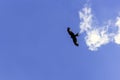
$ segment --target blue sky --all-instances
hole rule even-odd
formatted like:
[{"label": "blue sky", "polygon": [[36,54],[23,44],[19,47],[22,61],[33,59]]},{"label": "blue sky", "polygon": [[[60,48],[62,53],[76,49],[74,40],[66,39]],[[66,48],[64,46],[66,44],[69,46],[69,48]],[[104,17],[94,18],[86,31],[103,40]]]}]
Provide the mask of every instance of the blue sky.
[{"label": "blue sky", "polygon": [[[68,27],[69,25],[74,32],[79,32],[80,30],[79,26],[80,22],[79,16],[78,12],[84,7],[84,4],[88,1],[82,0],[0,0],[0,80],[120,80],[120,62],[119,64],[120,58],[120,45],[116,45],[116,44],[112,42],[99,48],[97,51],[90,51],[87,46],[84,39],[85,34],[81,34],[81,36],[79,36],[78,41],[80,46],[78,47],[74,46],[71,39],[70,38],[66,31],[67,26]],[[93,12],[96,17],[99,24],[103,24],[105,20],[111,19],[115,19],[117,15],[118,16],[120,9],[119,0],[93,0],[89,1]]]}]

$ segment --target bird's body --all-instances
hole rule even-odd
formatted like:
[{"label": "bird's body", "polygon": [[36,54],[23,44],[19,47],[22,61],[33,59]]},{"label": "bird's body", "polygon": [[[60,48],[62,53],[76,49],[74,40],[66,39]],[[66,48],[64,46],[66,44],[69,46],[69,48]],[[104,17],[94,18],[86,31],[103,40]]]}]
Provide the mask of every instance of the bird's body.
[{"label": "bird's body", "polygon": [[77,38],[75,37],[79,36],[77,32],[77,34],[75,34],[71,31],[69,27],[68,26],[67,31],[71,37],[73,41],[76,46],[80,46],[79,45],[77,41]]}]

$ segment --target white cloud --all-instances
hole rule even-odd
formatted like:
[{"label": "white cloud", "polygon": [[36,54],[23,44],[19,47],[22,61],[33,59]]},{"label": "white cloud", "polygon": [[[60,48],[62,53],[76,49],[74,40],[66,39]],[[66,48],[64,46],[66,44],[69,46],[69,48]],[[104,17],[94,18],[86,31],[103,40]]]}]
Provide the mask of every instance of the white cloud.
[{"label": "white cloud", "polygon": [[91,13],[91,8],[87,7],[86,7],[82,9],[83,10],[79,12],[80,17],[79,15],[81,21],[80,26],[81,31],[79,32],[83,33],[82,32],[90,30],[92,25],[92,19],[93,15]]},{"label": "white cloud", "polygon": [[[120,17],[117,17],[117,19],[115,25],[116,26],[120,28]],[[120,29],[119,28],[119,30],[120,30]]]},{"label": "white cloud", "polygon": [[[89,50],[94,51],[98,50],[99,46],[100,48],[101,46],[106,44],[110,42],[115,42],[116,44],[120,44],[120,16],[119,18],[118,16],[116,21],[114,20],[108,20],[106,25],[104,25],[100,27],[98,26],[100,25],[96,25],[93,21],[97,21],[94,19],[93,20],[94,15],[92,13],[92,9],[90,7],[86,6],[80,11],[79,10],[80,24],[80,33],[84,33],[84,32],[86,33],[85,40],[87,47],[88,45]],[[114,33],[115,25],[117,28],[117,34],[115,31]],[[112,29],[113,31],[109,32],[109,30],[111,30]]]},{"label": "white cloud", "polygon": [[89,48],[89,49],[93,51],[93,50],[97,50],[97,48],[108,43],[110,41],[108,36],[104,30],[100,31],[99,29],[95,29],[91,31],[88,31],[86,38],[85,36],[86,43]]},{"label": "white cloud", "polygon": [[114,40],[116,44],[120,44],[120,34],[119,32],[116,36],[115,34]]},{"label": "white cloud", "polygon": [[114,36],[114,40],[116,44],[120,44],[120,17],[117,17],[117,19],[115,25],[116,26],[118,27],[118,31],[116,35]]}]

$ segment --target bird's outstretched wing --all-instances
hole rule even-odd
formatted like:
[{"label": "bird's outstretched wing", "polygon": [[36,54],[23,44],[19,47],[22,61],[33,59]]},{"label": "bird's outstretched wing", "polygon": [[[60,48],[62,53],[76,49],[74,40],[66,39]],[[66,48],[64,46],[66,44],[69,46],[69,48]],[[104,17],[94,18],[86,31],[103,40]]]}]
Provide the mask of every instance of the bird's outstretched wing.
[{"label": "bird's outstretched wing", "polygon": [[79,35],[77,34],[79,33],[75,34],[71,31],[69,27],[68,26],[67,30],[72,39],[74,44],[77,46],[79,46],[78,41],[77,43],[77,38],[75,38]]}]

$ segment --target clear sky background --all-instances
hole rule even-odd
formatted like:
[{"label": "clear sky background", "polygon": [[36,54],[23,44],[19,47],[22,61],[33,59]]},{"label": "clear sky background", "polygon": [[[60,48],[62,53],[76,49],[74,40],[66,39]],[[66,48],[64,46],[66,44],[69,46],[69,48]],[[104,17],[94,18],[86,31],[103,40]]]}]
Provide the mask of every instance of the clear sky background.
[{"label": "clear sky background", "polygon": [[[83,33],[80,37],[79,35],[78,41],[80,46],[78,47],[74,46],[74,45],[67,32],[66,33],[66,29],[69,25],[74,32],[78,32],[80,31],[79,26],[80,21],[78,13],[79,10],[81,10],[86,2],[85,0],[0,0],[0,80],[120,80],[120,46],[113,43],[108,44],[103,46],[98,49],[98,51],[90,51],[86,45],[84,39],[84,35]],[[93,10],[93,12],[97,18],[100,24],[109,19],[115,18],[118,14],[120,10],[120,0],[92,0],[90,1],[89,1]]]}]

